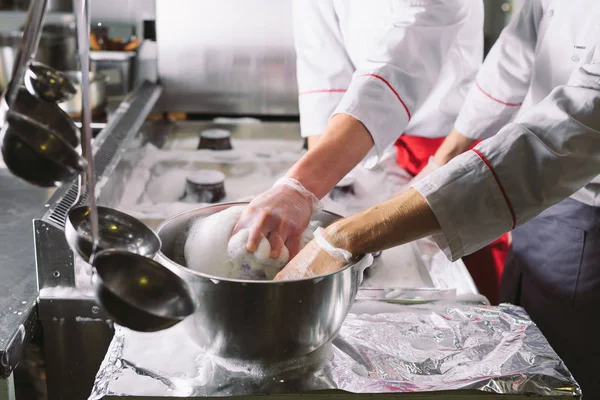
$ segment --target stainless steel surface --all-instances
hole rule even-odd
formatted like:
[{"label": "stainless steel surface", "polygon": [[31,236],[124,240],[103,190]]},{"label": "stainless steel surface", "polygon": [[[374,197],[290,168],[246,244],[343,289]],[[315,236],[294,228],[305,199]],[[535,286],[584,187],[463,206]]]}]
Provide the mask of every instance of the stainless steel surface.
[{"label": "stainless steel surface", "polygon": [[49,195],[47,190],[33,186],[15,177],[4,168],[0,168],[0,232],[0,377],[7,377],[22,359],[23,345],[31,339],[35,327],[36,315],[36,300],[38,296],[35,273],[35,258],[31,241],[32,235],[32,220]]},{"label": "stainless steel surface", "polygon": [[342,325],[339,336],[332,343],[307,357],[296,358],[288,362],[256,366],[226,361],[212,356],[191,341],[183,325],[168,331],[144,335],[118,327],[95,381],[91,399],[126,398],[146,399],[167,398],[256,398],[289,399],[324,398],[351,399],[381,398],[390,399],[405,396],[410,399],[575,399],[581,399],[581,391],[574,379],[533,322],[522,308],[510,305],[493,307],[447,302],[427,305],[369,304],[356,304]]},{"label": "stainless steel surface", "polygon": [[44,19],[46,12],[47,0],[34,1],[30,4],[27,19],[25,23],[22,39],[15,57],[15,61],[13,67],[10,81],[7,86],[4,96],[9,108],[13,106],[17,96],[25,74],[29,61],[35,57],[40,39]]},{"label": "stainless steel surface", "polygon": [[298,115],[297,89],[295,69],[295,56],[292,27],[292,1],[260,0],[249,2],[233,0],[212,1],[208,0],[156,0],[156,20],[159,79],[165,90],[161,105],[163,110],[226,115]]},{"label": "stainless steel surface", "polygon": [[[89,74],[89,100],[91,108],[94,111],[104,108],[107,104],[107,77],[104,75],[91,72]],[[64,74],[75,83],[75,95],[70,99],[59,104],[59,107],[69,115],[75,117],[79,117],[81,114],[82,97],[81,90],[81,73],[79,72],[70,71]]]},{"label": "stainless steel surface", "polygon": [[73,97],[76,93],[75,87],[71,79],[60,72],[42,63],[36,62],[31,62],[28,69],[25,74],[24,81],[25,86],[30,93],[39,97],[43,100],[53,102],[60,102],[65,101]]},{"label": "stainless steel surface", "polygon": [[[140,221],[126,214],[107,207],[98,207],[98,221],[99,221],[96,251],[112,249],[122,250],[148,257],[153,257],[160,250],[160,240],[154,232]],[[90,218],[90,210],[88,206],[81,205],[73,208],[69,211],[65,228],[65,236],[69,244],[84,260],[89,261],[93,252],[92,237]]]},{"label": "stainless steel surface", "polygon": [[98,253],[94,258],[94,264],[97,274],[95,278],[96,297],[114,321],[135,331],[152,332],[163,330],[171,327],[179,323],[194,312],[196,306],[187,284],[179,276],[155,261],[140,255],[126,251],[114,250],[106,250]]},{"label": "stainless steel surface", "polygon": [[107,86],[107,94],[110,96],[124,96],[132,90],[135,79],[135,73],[136,53],[125,51],[91,51],[90,58],[91,71],[101,73],[108,77]]},{"label": "stainless steel surface", "polygon": [[[185,240],[186,231],[192,222],[233,206],[248,203],[233,203],[206,207],[181,214],[168,219],[156,229],[163,244],[155,259],[179,274],[190,286],[198,306],[186,324],[194,341],[210,353],[225,358],[245,361],[250,363],[283,361],[308,354],[324,345],[336,335],[353,301],[362,279],[364,269],[372,263],[371,255],[362,257],[358,262],[332,274],[299,281],[255,281],[228,279],[211,276],[190,269],[174,261],[180,259],[181,239]],[[322,211],[313,218],[325,227],[339,217]]]},{"label": "stainless steel surface", "polygon": [[67,115],[55,104],[41,100],[21,89],[12,108],[8,111],[5,122],[0,133],[2,140],[2,153],[6,164],[13,173],[33,184],[44,186],[54,186],[59,182],[65,181],[84,168],[85,162],[76,151],[79,141],[76,128]]},{"label": "stainless steel surface", "polygon": [[43,331],[46,380],[49,400],[76,400],[87,399],[93,386],[94,377],[110,343],[113,336],[112,324],[105,322],[107,317],[93,300],[44,298],[39,301],[38,308]]}]

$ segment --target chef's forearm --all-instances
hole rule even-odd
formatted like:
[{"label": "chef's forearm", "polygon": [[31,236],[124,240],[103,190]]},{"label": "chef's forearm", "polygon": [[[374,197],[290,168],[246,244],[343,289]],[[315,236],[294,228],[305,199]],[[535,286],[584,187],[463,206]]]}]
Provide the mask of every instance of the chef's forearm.
[{"label": "chef's forearm", "polygon": [[290,170],[285,176],[299,180],[305,188],[313,193],[319,198],[323,197],[349,172],[365,157],[373,146],[373,140],[369,132],[360,121],[346,114],[337,114],[332,118],[328,127],[315,146],[308,151]]},{"label": "chef's forearm", "polygon": [[340,220],[328,227],[325,231],[325,237],[335,247],[344,249],[354,254],[365,254],[383,250],[419,239],[440,232],[440,227],[438,222],[427,202],[415,189],[410,190],[385,202],[365,210],[353,216]]},{"label": "chef's forearm", "polygon": [[321,135],[315,135],[311,136],[308,136],[307,141],[308,139],[308,149],[312,149],[316,146],[318,142],[321,137]]},{"label": "chef's forearm", "polygon": [[445,139],[434,155],[434,160],[436,164],[441,166],[446,164],[453,158],[470,149],[470,148],[476,141],[463,135],[454,128],[452,131]]}]

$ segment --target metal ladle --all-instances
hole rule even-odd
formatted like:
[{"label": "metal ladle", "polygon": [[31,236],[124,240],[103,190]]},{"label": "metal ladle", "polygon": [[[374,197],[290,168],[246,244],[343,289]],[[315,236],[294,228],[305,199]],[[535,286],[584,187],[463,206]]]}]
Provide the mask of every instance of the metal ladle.
[{"label": "metal ladle", "polygon": [[[69,242],[76,252],[85,257],[95,270],[94,282],[98,300],[112,317],[124,326],[135,330],[151,332],[175,325],[193,312],[195,305],[190,291],[186,283],[175,273],[150,258],[131,252],[132,248],[119,249],[125,242],[128,246],[134,242],[136,250],[144,249],[148,256],[153,256],[160,249],[160,242],[155,233],[135,218],[107,207],[97,208],[95,201],[95,176],[92,150],[91,111],[89,100],[89,19],[88,0],[74,0],[74,7],[76,16],[81,70],[83,151],[87,162],[86,180],[89,205],[89,209],[75,207],[69,213],[66,231]],[[99,251],[100,247],[108,250]]]},{"label": "metal ladle", "polygon": [[27,116],[17,112],[9,110],[6,116],[6,122],[2,128],[3,135],[2,146],[2,154],[6,165],[12,173],[33,184],[43,187],[53,187],[59,183],[72,178],[75,174],[83,172],[85,168],[85,162],[71,144],[59,134]]},{"label": "metal ladle", "polygon": [[[23,38],[19,48],[11,79],[0,105],[0,116],[2,127],[2,152],[5,162],[12,173],[33,184],[46,187],[53,186],[72,177],[76,173],[82,171],[85,163],[78,155],[76,148],[79,144],[77,130],[71,120],[56,104],[43,101],[24,90],[21,85],[31,60],[35,55],[40,37],[39,33],[44,19],[47,0],[31,2],[25,26]],[[37,64],[33,64],[34,70]]]},{"label": "metal ladle", "polygon": [[25,73],[24,80],[25,86],[31,94],[39,97],[44,100],[57,103],[63,102],[73,97],[77,92],[76,88],[72,81],[64,74],[40,62],[31,61],[28,68]]}]

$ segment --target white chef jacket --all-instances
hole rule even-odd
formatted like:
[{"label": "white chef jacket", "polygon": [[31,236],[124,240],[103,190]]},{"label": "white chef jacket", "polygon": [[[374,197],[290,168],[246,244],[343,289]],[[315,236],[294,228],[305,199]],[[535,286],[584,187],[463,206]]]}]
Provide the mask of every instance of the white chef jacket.
[{"label": "white chef jacket", "polygon": [[[519,113],[538,103],[548,96],[555,87],[566,84],[573,71],[579,67],[586,52],[595,45],[600,36],[600,0],[530,0],[525,3],[517,16],[502,33],[498,40],[488,55],[483,66],[477,75],[476,82],[472,87],[455,124],[455,128],[462,134],[473,139],[482,139],[492,136]],[[596,178],[587,186],[576,193],[571,197],[589,205],[600,206],[600,179]]]},{"label": "white chef jacket", "polygon": [[444,137],[450,132],[483,58],[483,6],[481,0],[294,0],[294,33],[297,58],[297,68],[301,130],[304,137],[323,133],[331,116],[336,113],[346,113],[360,120],[368,129],[375,143],[373,155],[379,155],[403,133],[425,137]]},{"label": "white chef jacket", "polygon": [[[443,233],[434,238],[450,259],[454,260],[480,249],[516,226],[525,223],[545,209],[573,194],[600,173],[600,37],[594,45],[587,44],[587,54],[565,84],[557,87],[544,99],[536,105],[523,110],[516,118],[493,137],[479,144],[474,150],[465,153],[412,186],[425,197],[439,222]],[[585,23],[584,14],[591,10],[584,7],[577,23]],[[574,9],[584,1],[569,1]]]}]

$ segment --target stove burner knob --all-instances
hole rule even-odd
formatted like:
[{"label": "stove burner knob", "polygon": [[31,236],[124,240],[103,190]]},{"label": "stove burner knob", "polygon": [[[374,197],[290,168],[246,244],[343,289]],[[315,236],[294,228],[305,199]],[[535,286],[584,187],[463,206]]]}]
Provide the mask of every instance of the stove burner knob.
[{"label": "stove burner knob", "polygon": [[226,195],[224,182],[225,180],[225,176],[222,172],[215,170],[196,170],[193,174],[186,177],[186,184],[185,189],[186,193],[185,198],[187,202],[206,203],[217,203],[223,200]]},{"label": "stove burner knob", "polygon": [[230,150],[233,148],[231,142],[231,134],[228,130],[220,129],[209,129],[201,132],[200,137],[199,143],[197,149],[204,149],[216,151],[226,150]]},{"label": "stove burner knob", "polygon": [[353,177],[349,176],[346,176],[331,190],[330,195],[331,199],[333,200],[351,195],[355,195],[355,191],[354,186],[355,181]]}]

